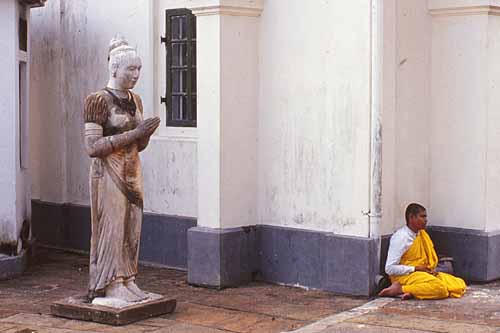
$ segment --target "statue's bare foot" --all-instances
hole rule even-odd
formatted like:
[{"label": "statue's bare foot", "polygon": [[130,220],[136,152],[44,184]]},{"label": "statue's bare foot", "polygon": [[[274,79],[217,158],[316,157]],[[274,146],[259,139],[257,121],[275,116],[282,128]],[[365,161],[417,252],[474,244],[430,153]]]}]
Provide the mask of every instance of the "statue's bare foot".
[{"label": "statue's bare foot", "polygon": [[403,294],[402,287],[400,283],[398,282],[394,282],[387,288],[386,288],[379,292],[378,296],[385,297],[394,297]]},{"label": "statue's bare foot", "polygon": [[124,283],[127,289],[139,298],[139,300],[144,300],[150,297],[140,289],[135,283],[133,279],[132,279]]},{"label": "statue's bare foot", "polygon": [[136,295],[132,292],[126,287],[125,286],[123,282],[115,282],[108,286],[105,291],[105,294],[107,298],[115,298],[128,302],[137,302],[141,300],[141,298]]}]

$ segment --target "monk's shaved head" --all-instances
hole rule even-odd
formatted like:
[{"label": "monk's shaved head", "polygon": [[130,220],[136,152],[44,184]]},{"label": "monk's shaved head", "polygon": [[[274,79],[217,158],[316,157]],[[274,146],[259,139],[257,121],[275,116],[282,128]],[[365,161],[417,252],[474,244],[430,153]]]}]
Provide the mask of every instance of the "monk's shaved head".
[{"label": "monk's shaved head", "polygon": [[411,215],[416,216],[421,212],[424,211],[426,211],[425,207],[417,203],[410,203],[407,207],[405,213],[406,224],[407,223],[408,223]]}]

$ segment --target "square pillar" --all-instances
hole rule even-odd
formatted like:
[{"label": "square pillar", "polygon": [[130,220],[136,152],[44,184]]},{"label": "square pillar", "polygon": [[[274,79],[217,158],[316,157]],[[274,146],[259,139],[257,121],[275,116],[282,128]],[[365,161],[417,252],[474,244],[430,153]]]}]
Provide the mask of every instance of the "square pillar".
[{"label": "square pillar", "polygon": [[431,235],[434,239],[437,252],[455,257],[456,273],[470,280],[487,281],[500,278],[500,221],[498,217],[500,213],[500,93],[500,0],[429,0],[428,5],[432,21],[431,82],[431,109],[429,115],[431,134],[429,138],[431,168],[430,181],[430,212],[432,219]]},{"label": "square pillar", "polygon": [[4,278],[19,274],[23,269],[26,262],[24,258],[23,241],[29,239],[30,199],[30,180],[28,167],[29,163],[28,156],[29,78],[29,8],[35,6],[43,6],[45,1],[39,0],[2,0],[0,4],[0,48],[2,52],[0,59],[0,66],[2,70],[2,80],[0,80],[0,115],[2,119],[0,126],[0,153],[1,157],[0,168],[0,223],[0,253],[11,255],[0,259],[0,278]]},{"label": "square pillar", "polygon": [[2,117],[0,128],[0,152],[2,159],[0,166],[0,198],[2,202],[0,209],[0,251],[15,254],[20,252],[22,245],[20,241],[21,226],[30,218],[30,181],[28,169],[29,162],[28,157],[29,78],[29,7],[33,5],[39,6],[43,4],[38,1],[29,1],[7,0],[0,2],[0,44],[3,54],[0,60],[0,65],[3,69],[3,78],[0,83],[0,113]]},{"label": "square pillar", "polygon": [[[247,262],[241,263],[239,272],[234,272],[232,258],[234,253],[244,252],[243,243],[252,243],[252,235],[247,242],[232,241],[249,234],[244,231],[245,226],[255,225],[257,221],[257,158],[258,56],[258,26],[262,5],[262,1],[222,0],[200,0],[192,2],[191,9],[196,16],[197,24],[198,142],[198,227],[188,232],[188,279],[189,283],[219,287],[233,285],[250,280],[251,264]],[[227,250],[222,244],[231,244],[231,250]],[[213,274],[205,274],[208,269],[215,269]]]}]

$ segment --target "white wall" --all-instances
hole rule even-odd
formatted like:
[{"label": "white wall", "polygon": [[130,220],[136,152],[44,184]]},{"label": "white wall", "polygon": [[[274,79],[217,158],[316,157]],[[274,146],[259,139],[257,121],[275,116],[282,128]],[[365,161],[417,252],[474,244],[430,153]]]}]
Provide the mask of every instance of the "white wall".
[{"label": "white wall", "polygon": [[266,1],[260,22],[260,86],[258,147],[259,153],[258,186],[259,223],[327,231],[350,235],[368,236],[368,220],[361,214],[361,210],[368,210],[369,150],[370,87],[370,2],[358,0],[352,1],[310,1],[289,0],[285,1]]},{"label": "white wall", "polygon": [[198,174],[199,186],[198,225],[215,228],[226,228],[253,225],[257,224],[257,147],[258,55],[258,18],[245,16],[221,15],[217,11],[207,15],[197,16],[198,100],[199,109],[198,126],[199,141],[198,148]]},{"label": "white wall", "polygon": [[[259,25],[259,97],[258,101],[259,125],[258,193],[244,195],[258,197],[260,223],[330,231],[366,237],[368,221],[360,212],[368,208],[369,145],[370,6],[368,2],[357,0],[348,4],[331,2],[311,5],[302,1],[286,1],[286,11],[282,1],[267,1]],[[33,65],[32,121],[34,137],[32,151],[36,151],[32,163],[37,170],[33,184],[34,197],[47,201],[88,204],[87,170],[89,161],[83,150],[82,117],[83,100],[86,95],[104,86],[107,80],[106,52],[109,39],[116,33],[122,33],[137,46],[143,57],[143,75],[136,90],[143,98],[147,115],[157,114],[163,117],[163,106],[157,102],[164,89],[164,48],[157,41],[164,30],[164,9],[189,6],[190,2],[174,0],[140,1],[108,1],[86,0],[77,2],[53,0],[43,12],[36,9],[32,26],[40,36]],[[197,198],[196,150],[197,130],[182,130],[161,128],[143,157],[145,180],[146,210],[168,214],[196,216]],[[310,23],[297,25],[304,20]],[[198,112],[203,114],[203,104]],[[119,21],[111,17],[125,18]],[[294,31],[288,35],[282,31]]]},{"label": "white wall", "polygon": [[0,68],[2,68],[2,78],[0,81],[0,115],[2,118],[0,125],[0,133],[2,133],[0,144],[0,154],[2,158],[0,165],[0,197],[2,201],[2,205],[0,205],[0,242],[13,244],[17,243],[16,190],[16,118],[18,106],[18,102],[17,98],[18,90],[17,54],[18,54],[17,34],[18,14],[16,1],[1,1],[0,6],[0,48],[2,52],[0,59]]},{"label": "white wall", "polygon": [[[257,223],[336,232],[349,235],[367,236],[369,222],[360,212],[368,209],[369,180],[370,6],[367,1],[309,3],[297,0],[264,1],[264,9],[258,21],[258,69],[254,74],[258,83],[257,188],[244,193],[247,199],[254,195],[258,203]],[[495,92],[497,72],[496,58],[498,18],[484,15],[431,18],[427,3],[422,1],[385,1],[385,33],[383,123],[383,233],[389,233],[403,224],[404,208],[410,202],[419,202],[429,207],[430,224],[493,230],[500,207],[497,203],[500,176],[497,171],[496,118],[497,101]],[[88,204],[87,170],[89,161],[83,150],[82,119],[83,98],[107,82],[106,51],[109,39],[118,32],[124,34],[142,52],[144,65],[142,78],[136,90],[143,98],[147,115],[159,115],[164,119],[164,107],[158,101],[165,88],[165,49],[157,42],[164,29],[164,9],[189,7],[196,2],[186,0],[124,1],[117,2],[52,0],[44,9],[34,9],[32,29],[37,31],[32,67],[32,164],[34,172],[33,197],[48,201]],[[189,216],[197,216],[197,151],[198,129],[175,129],[162,127],[143,156],[145,179],[146,211]],[[209,106],[199,104],[199,114],[210,114]],[[252,221],[237,222],[229,208],[227,220],[246,224]],[[237,117],[233,119],[228,107],[225,119],[238,123]],[[235,105],[249,106],[249,102],[239,101]],[[487,42],[491,53],[483,53]],[[457,204],[464,210],[451,209]],[[225,26],[230,28],[232,17]]]},{"label": "white wall", "polygon": [[488,19],[488,15],[474,15],[470,16],[447,16],[433,18],[432,68],[431,152],[432,166],[430,189],[433,220],[439,225],[477,229],[485,229],[486,185],[487,90],[486,79],[488,64],[486,51]]},{"label": "white wall", "polygon": [[[429,14],[426,1],[400,0],[384,1],[385,28],[384,33],[385,44],[384,59],[383,139],[383,217],[382,234],[390,233],[404,224],[404,212],[407,205],[412,202],[418,202],[429,208],[429,174],[431,166],[429,147],[429,135],[430,131],[429,114],[431,107],[430,97],[431,53],[431,18]],[[429,209],[429,221],[434,222],[434,212]]]},{"label": "white wall", "polygon": [[488,66],[486,84],[488,93],[487,104],[487,112],[486,116],[487,122],[487,131],[488,135],[486,139],[487,143],[486,151],[487,157],[486,182],[486,222],[485,231],[500,230],[500,131],[500,60],[500,17],[491,15],[488,19],[488,37],[487,48],[489,52],[487,56],[487,60]]},{"label": "white wall", "polygon": [[31,16],[30,29],[37,32],[31,35],[31,43],[32,51],[31,62],[30,119],[30,156],[32,175],[32,197],[52,202],[65,202],[65,158],[66,154],[65,141],[64,113],[61,108],[62,52],[60,35],[61,31],[59,15],[60,11],[60,5],[59,0],[47,2],[46,7],[33,9]]},{"label": "white wall", "polygon": [[[491,231],[500,229],[499,215],[500,211],[500,174],[499,170],[500,154],[499,116],[500,100],[498,92],[500,72],[498,61],[500,54],[500,19],[494,11],[500,3],[495,0],[458,0],[447,3],[435,0],[429,3],[434,15],[433,19],[432,68],[433,73],[432,98],[432,151],[431,198],[439,225]],[[484,5],[479,7],[473,5]]]},{"label": "white wall", "polygon": [[387,1],[386,42],[385,71],[383,188],[384,212],[383,233],[389,233],[404,223],[403,215],[406,204],[412,201],[420,202],[428,208],[429,222],[434,225],[491,231],[500,229],[498,218],[500,211],[500,174],[498,166],[500,161],[499,107],[498,84],[500,69],[498,62],[500,55],[500,17],[487,12],[495,10],[496,0],[430,0],[426,2],[405,1]]},{"label": "white wall", "polygon": [[[29,53],[29,44],[27,53],[19,49],[19,17],[25,18],[29,23],[29,12],[15,0],[0,1],[0,48],[2,52],[0,59],[0,66],[2,70],[2,79],[0,83],[0,113],[2,120],[0,127],[0,154],[2,158],[0,165],[0,198],[2,202],[0,209],[0,242],[4,245],[17,246],[21,250],[21,244],[18,240],[23,221],[28,220],[30,213],[30,205],[29,172],[25,165],[21,169],[21,154],[26,152],[25,122],[29,89],[27,78],[29,71],[27,64]],[[21,62],[23,70],[19,70]]]},{"label": "white wall", "polygon": [[[159,50],[155,46],[159,37],[155,33],[155,18],[162,22],[163,16],[154,17],[154,3],[148,0],[132,1],[115,0],[111,1],[85,0],[79,1],[53,0],[43,9],[34,9],[32,29],[38,33],[33,36],[34,49],[32,65],[32,131],[35,135],[32,144],[33,157],[32,164],[37,171],[33,180],[33,197],[44,201],[89,204],[88,187],[88,173],[89,159],[84,152],[83,141],[83,100],[88,94],[104,87],[107,82],[107,50],[110,39],[117,34],[125,36],[132,45],[136,45],[143,61],[141,79],[134,90],[142,96],[146,117],[160,114],[165,110],[160,106],[155,81],[156,75],[161,74],[155,67]],[[196,143],[192,140],[172,139],[156,134],[147,150],[142,155],[145,186],[145,210],[159,213],[188,216],[196,216]]]}]

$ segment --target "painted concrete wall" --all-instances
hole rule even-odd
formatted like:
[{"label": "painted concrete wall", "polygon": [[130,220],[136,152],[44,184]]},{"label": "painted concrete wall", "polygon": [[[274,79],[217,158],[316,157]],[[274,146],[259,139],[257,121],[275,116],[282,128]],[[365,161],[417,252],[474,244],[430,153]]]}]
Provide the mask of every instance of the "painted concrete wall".
[{"label": "painted concrete wall", "polygon": [[[500,18],[493,12],[496,7],[485,7],[483,11],[471,5],[486,5],[499,6],[499,1],[457,1],[452,4],[444,4],[439,1],[432,1],[430,7],[436,12],[433,21],[433,94],[432,98],[433,106],[432,148],[434,165],[431,180],[431,197],[435,204],[439,225],[463,227],[488,231],[499,230],[500,194],[499,151],[500,147],[498,127],[500,123],[498,112],[500,105],[498,93],[500,70],[498,63],[500,52],[499,32]],[[461,10],[461,15],[455,15],[457,10]]]},{"label": "painted concrete wall", "polygon": [[198,225],[215,228],[228,228],[257,224],[257,152],[258,54],[258,18],[252,17],[214,14],[197,16],[198,98],[200,112],[198,119],[199,148],[198,155],[199,194],[198,203]]},{"label": "painted concrete wall", "polygon": [[490,231],[500,229],[498,218],[500,211],[500,174],[498,170],[500,145],[497,128],[500,120],[496,111],[500,106],[498,95],[498,79],[500,72],[497,59],[500,55],[498,27],[500,20],[494,11],[499,2],[491,0],[432,0],[427,2],[405,1],[386,1],[386,40],[384,66],[384,181],[383,185],[384,217],[383,233],[390,233],[404,223],[404,208],[411,201],[423,203],[428,209],[430,225],[434,225]]},{"label": "painted concrete wall", "polygon": [[[384,1],[384,41],[384,81],[383,122],[383,222],[381,230],[382,234],[387,234],[404,225],[404,211],[409,202],[418,202],[429,208],[429,181],[431,165],[429,145],[429,114],[431,107],[430,97],[431,63],[431,18],[425,1],[399,0]],[[435,217],[432,210],[429,219],[432,224]]]},{"label": "painted concrete wall", "polygon": [[487,48],[489,52],[487,56],[487,62],[488,66],[486,84],[488,94],[487,101],[487,110],[486,114],[487,124],[487,142],[486,153],[487,158],[486,181],[486,222],[485,231],[500,230],[500,125],[500,45],[500,16],[490,16],[488,19],[488,37]]},{"label": "painted concrete wall", "polygon": [[[0,154],[2,158],[0,165],[0,198],[2,202],[0,206],[0,245],[20,246],[18,239],[23,221],[29,217],[30,211],[29,199],[30,194],[29,187],[29,174],[27,169],[21,169],[21,141],[24,147],[25,137],[21,138],[20,110],[28,107],[26,103],[29,92],[26,78],[29,72],[29,67],[26,63],[28,59],[29,45],[28,52],[19,51],[19,18],[22,17],[29,21],[29,12],[15,0],[5,0],[0,3],[0,49],[2,49],[2,57],[0,57],[0,68],[2,68],[2,78],[0,82],[0,113],[2,120],[0,127],[1,138],[0,143]],[[25,69],[20,73],[19,65],[22,61]],[[24,76],[22,88],[19,80],[20,76]],[[20,97],[23,103],[20,108]]]},{"label": "painted concrete wall", "polygon": [[[16,211],[16,234],[18,238],[18,253],[22,248],[22,242],[20,238],[21,229],[24,221],[28,221],[31,215],[31,178],[29,166],[29,96],[30,88],[29,79],[30,67],[29,63],[30,49],[29,39],[27,42],[27,52],[19,52],[17,58],[18,65],[16,69],[16,73],[18,85],[17,90],[17,113],[11,116],[15,117],[15,144],[14,149],[15,153],[14,157],[16,174],[15,180],[16,184],[16,197],[15,201]],[[17,15],[27,21],[29,26],[30,16],[30,9],[19,4],[17,6]],[[18,44],[15,48],[19,48]],[[28,28],[28,34],[30,33]]]},{"label": "painted concrete wall", "polygon": [[[259,24],[259,98],[258,102],[259,124],[258,194],[254,193],[259,203],[259,223],[332,231],[353,235],[367,236],[367,220],[360,212],[368,209],[369,123],[369,28],[370,6],[366,1],[356,1],[345,4],[330,2],[312,6],[300,1],[287,1],[285,12],[280,1],[267,1]],[[37,151],[31,163],[37,170],[33,185],[34,197],[48,201],[88,204],[87,170],[89,162],[83,151],[81,120],[82,102],[87,94],[100,88],[106,83],[106,51],[109,40],[118,31],[136,45],[143,56],[143,74],[136,91],[142,95],[147,113],[163,116],[163,108],[157,101],[164,88],[164,51],[156,40],[163,31],[163,11],[168,8],[183,7],[183,1],[120,1],[120,7],[111,2],[89,0],[76,2],[53,0],[43,13],[35,9],[33,26],[43,38],[38,42],[33,68],[33,119],[35,138],[32,142],[32,150]],[[197,199],[196,150],[197,130],[182,130],[162,128],[143,157],[145,177],[146,210],[168,214],[196,216]],[[107,16],[112,9],[114,16],[127,18],[121,22]],[[309,25],[296,25],[305,17],[311,19]],[[325,19],[332,23],[325,30]],[[49,90],[47,80],[55,83]],[[283,34],[288,29],[296,33]]]},{"label": "painted concrete wall", "polygon": [[[432,28],[433,37],[432,46],[432,109],[430,121],[431,131],[431,151],[432,167],[430,188],[433,219],[440,225],[485,230],[486,188],[487,86],[486,77],[488,62],[486,50],[488,22],[488,15],[473,15],[471,16],[447,16],[434,18]],[[465,31],[467,38],[463,38]]]},{"label": "painted concrete wall", "polygon": [[431,149],[432,167],[430,189],[432,206],[438,225],[467,228],[488,231],[499,230],[500,197],[499,154],[500,146],[498,128],[500,124],[498,113],[500,102],[498,91],[500,46],[498,29],[500,25],[498,14],[499,0],[457,0],[453,1],[431,0],[428,7],[432,15],[432,78]]},{"label": "painted concrete wall", "polygon": [[[107,82],[107,50],[110,39],[117,34],[125,36],[132,45],[136,45],[143,61],[141,78],[135,90],[142,97],[146,116],[160,115],[164,111],[159,104],[155,81],[158,72],[153,65],[158,62],[153,14],[154,3],[146,0],[135,1],[101,1],[93,0],[79,1],[53,0],[44,10],[34,9],[32,29],[38,31],[37,40],[33,39],[34,46],[33,63],[32,121],[34,136],[32,143],[33,158],[32,165],[37,170],[33,182],[33,197],[44,201],[65,202],[88,205],[88,173],[89,159],[84,152],[83,141],[83,102],[86,95],[103,87]],[[196,216],[196,156],[196,143],[192,140],[165,137],[162,132],[153,137],[149,147],[141,156],[143,163],[145,187],[145,211],[186,216]]]},{"label": "painted concrete wall", "polygon": [[17,35],[17,25],[18,19],[16,1],[2,1],[0,4],[0,22],[2,22],[0,33],[0,47],[4,55],[0,59],[0,66],[2,69],[2,80],[0,80],[0,113],[3,119],[0,125],[0,129],[3,134],[0,144],[0,152],[3,157],[0,166],[0,197],[2,200],[0,207],[0,242],[17,242],[16,209],[16,156],[15,152],[16,134],[17,92],[17,67],[17,57],[18,49],[16,37]]},{"label": "painted concrete wall", "polygon": [[61,31],[60,22],[60,4],[57,0],[48,2],[44,8],[33,9],[30,29],[37,31],[36,38],[31,38],[32,53],[31,62],[31,84],[30,99],[31,103],[30,118],[30,133],[32,181],[32,198],[53,202],[65,202],[65,158],[66,154],[65,141],[64,113],[61,107],[61,95],[62,65],[61,56],[62,50],[60,38]]},{"label": "painted concrete wall", "polygon": [[368,220],[360,212],[368,210],[369,139],[370,27],[370,1],[336,1],[308,2],[296,0],[282,1],[266,1],[260,22],[260,84],[258,145],[259,155],[258,183],[259,223],[335,232],[349,235],[368,236]]},{"label": "painted concrete wall", "polygon": [[221,222],[224,227],[251,225],[257,223],[257,171],[258,113],[259,84],[258,63],[259,50],[258,45],[259,29],[259,18],[251,17],[228,16],[221,16],[222,33],[221,38],[221,89],[223,100],[222,104],[221,167],[220,173],[221,185]]},{"label": "painted concrete wall", "polygon": [[[311,229],[363,236],[367,236],[367,221],[360,211],[368,209],[369,117],[369,4],[363,0],[346,3],[326,2],[312,6],[295,0],[286,2],[286,12],[281,1],[267,1],[257,24],[258,46],[258,137],[257,188],[258,216],[255,223]],[[429,207],[430,224],[488,230],[497,229],[498,193],[496,122],[496,93],[497,16],[482,15],[432,18],[425,1],[385,1],[384,111],[383,188],[384,212],[382,233],[389,233],[402,224],[405,205],[413,200]],[[164,50],[157,40],[164,30],[164,9],[193,6],[194,1],[172,0],[121,2],[120,6],[91,0],[75,2],[54,0],[44,10],[34,9],[33,27],[38,31],[32,76],[36,89],[32,90],[32,167],[35,171],[33,186],[34,197],[49,201],[88,204],[87,159],[83,151],[81,124],[82,101],[87,94],[103,86],[107,78],[105,54],[109,39],[119,31],[139,47],[144,63],[143,76],[136,90],[143,96],[147,115],[158,114],[164,119],[164,110],[157,100],[164,91]],[[143,157],[146,185],[146,210],[160,213],[191,216],[197,216],[197,129],[173,129],[162,126]],[[228,226],[251,223],[234,219],[228,210]],[[107,14],[111,9],[124,21],[110,19]],[[310,23],[297,26],[297,20]]]}]

